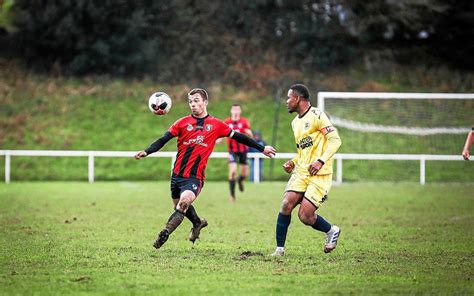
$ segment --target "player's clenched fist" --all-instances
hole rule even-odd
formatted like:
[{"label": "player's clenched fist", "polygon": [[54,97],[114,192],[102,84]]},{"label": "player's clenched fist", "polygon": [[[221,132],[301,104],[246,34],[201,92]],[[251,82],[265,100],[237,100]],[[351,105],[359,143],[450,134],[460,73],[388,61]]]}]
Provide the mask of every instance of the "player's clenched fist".
[{"label": "player's clenched fist", "polygon": [[318,160],[318,161],[313,162],[308,168],[308,170],[311,176],[313,176],[317,174],[317,173],[321,168],[323,164]]},{"label": "player's clenched fist", "polygon": [[286,171],[284,172],[291,173],[294,169],[295,165],[293,161],[291,160],[287,161],[284,165],[283,163],[283,169]]},{"label": "player's clenched fist", "polygon": [[148,154],[144,151],[140,151],[135,154],[135,159],[139,160],[140,158],[148,156],[146,155]]}]

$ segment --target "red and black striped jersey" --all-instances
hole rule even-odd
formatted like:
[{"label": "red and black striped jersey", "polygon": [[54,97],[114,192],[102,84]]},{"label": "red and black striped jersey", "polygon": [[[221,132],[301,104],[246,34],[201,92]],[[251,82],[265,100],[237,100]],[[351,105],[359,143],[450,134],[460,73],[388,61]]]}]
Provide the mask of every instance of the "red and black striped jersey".
[{"label": "red and black striped jersey", "polygon": [[[233,130],[240,133],[245,134],[246,129],[250,129],[250,125],[247,119],[242,117],[240,119],[236,121],[231,118],[228,118],[224,120],[224,124],[225,123]],[[239,152],[246,152],[248,151],[248,147],[246,145],[242,144],[231,138],[227,138],[228,148],[228,152],[238,153]]]},{"label": "red and black striped jersey", "polygon": [[178,120],[167,130],[174,136],[178,137],[177,144],[177,154],[173,169],[173,174],[177,176],[186,178],[191,177],[197,178],[201,180],[205,180],[205,170],[209,157],[212,152],[218,138],[230,136],[232,129],[222,121],[212,116],[208,115],[203,118],[199,118],[189,115]]}]

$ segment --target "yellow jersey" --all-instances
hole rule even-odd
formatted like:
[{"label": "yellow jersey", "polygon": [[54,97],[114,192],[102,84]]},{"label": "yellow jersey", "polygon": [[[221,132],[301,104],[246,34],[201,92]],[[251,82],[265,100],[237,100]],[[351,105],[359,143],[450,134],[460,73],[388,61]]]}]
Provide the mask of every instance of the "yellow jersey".
[{"label": "yellow jersey", "polygon": [[297,116],[292,122],[292,127],[294,134],[297,150],[297,156],[292,160],[295,164],[294,172],[309,176],[308,168],[310,164],[320,159],[325,163],[316,175],[323,175],[332,174],[333,156],[336,152],[342,143],[337,131],[332,125],[327,115],[316,107],[311,107],[301,116]]}]

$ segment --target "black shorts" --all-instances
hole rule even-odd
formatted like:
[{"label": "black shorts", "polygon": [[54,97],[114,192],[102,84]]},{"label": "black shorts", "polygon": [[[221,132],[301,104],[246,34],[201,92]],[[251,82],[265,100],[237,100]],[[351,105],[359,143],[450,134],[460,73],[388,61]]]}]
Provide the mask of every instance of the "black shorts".
[{"label": "black shorts", "polygon": [[229,163],[236,163],[236,162],[243,165],[247,165],[247,153],[245,152],[229,152]]},{"label": "black shorts", "polygon": [[204,183],[200,180],[196,178],[185,178],[174,175],[171,178],[170,187],[171,193],[171,197],[174,199],[179,199],[182,192],[186,190],[189,190],[192,191],[197,197],[200,192],[202,188]]}]

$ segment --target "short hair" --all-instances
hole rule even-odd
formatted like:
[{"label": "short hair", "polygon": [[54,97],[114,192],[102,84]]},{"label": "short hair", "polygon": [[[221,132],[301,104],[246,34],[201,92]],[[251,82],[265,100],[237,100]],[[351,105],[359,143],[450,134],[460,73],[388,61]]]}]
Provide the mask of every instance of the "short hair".
[{"label": "short hair", "polygon": [[233,102],[232,107],[241,107],[240,104],[236,103],[234,103]]},{"label": "short hair", "polygon": [[208,100],[209,97],[207,91],[201,88],[195,88],[191,90],[188,94],[189,95],[200,94],[203,99],[204,100]]},{"label": "short hair", "polygon": [[290,88],[291,90],[295,92],[300,96],[301,96],[307,101],[311,100],[310,99],[310,94],[308,89],[305,85],[301,84],[293,84]]}]

